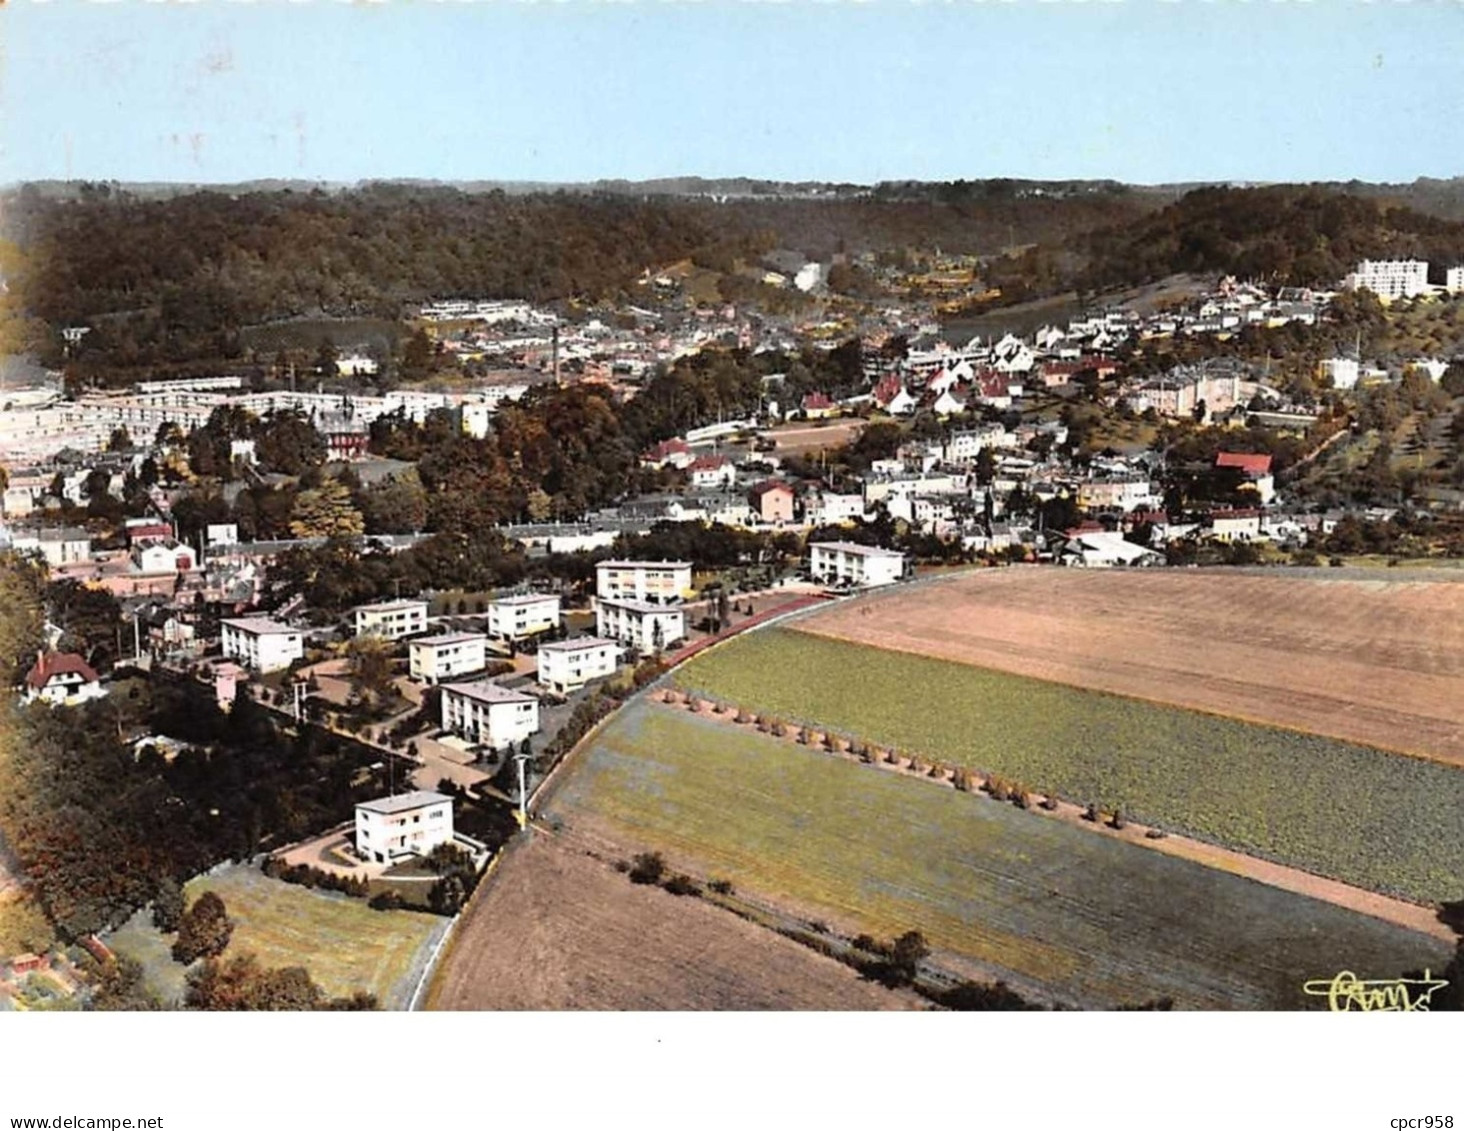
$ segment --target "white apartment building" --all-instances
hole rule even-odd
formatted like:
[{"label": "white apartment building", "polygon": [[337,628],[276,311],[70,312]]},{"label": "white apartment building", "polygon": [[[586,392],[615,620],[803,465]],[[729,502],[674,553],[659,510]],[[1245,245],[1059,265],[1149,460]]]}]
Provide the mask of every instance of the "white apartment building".
[{"label": "white apartment building", "polygon": [[679,601],[692,591],[692,566],[691,562],[608,560],[598,564],[596,568],[596,593],[598,597],[612,600],[651,601],[664,604]]},{"label": "white apartment building", "polygon": [[612,639],[646,653],[669,648],[686,637],[684,609],[641,600],[600,598],[596,602],[596,633],[598,637]]},{"label": "white apartment building", "polygon": [[1445,279],[1445,289],[1451,295],[1464,294],[1464,265],[1447,269]]},{"label": "white apartment building", "polygon": [[1429,292],[1427,261],[1414,260],[1386,260],[1380,261],[1364,260],[1344,279],[1344,287],[1352,290],[1367,289],[1385,301],[1403,297],[1412,297]]},{"label": "white apartment building", "polygon": [[622,648],[616,640],[597,637],[590,637],[541,645],[538,652],[538,684],[565,696],[592,680],[613,675],[617,669]]},{"label": "white apartment building", "polygon": [[459,735],[474,743],[498,750],[516,746],[539,729],[539,702],[532,695],[510,689],[488,679],[463,683],[442,685],[441,720],[443,729]]},{"label": "white apartment building", "polygon": [[354,629],[357,636],[372,634],[391,641],[426,632],[428,601],[403,599],[360,606],[353,610]]},{"label": "white apartment building", "polygon": [[1119,509],[1126,512],[1159,504],[1160,498],[1154,491],[1152,482],[1145,476],[1120,476],[1087,480],[1079,484],[1077,490],[1077,502],[1079,507],[1085,509]]},{"label": "white apartment building", "polygon": [[951,463],[967,463],[975,459],[982,450],[989,448],[1014,448],[1018,446],[1015,437],[998,424],[985,428],[955,432],[947,439],[944,448],[944,459]]},{"label": "white apartment building", "polygon": [[222,654],[262,674],[288,668],[293,661],[303,658],[303,637],[300,630],[266,617],[247,617],[221,620]]},{"label": "white apartment building", "polygon": [[486,665],[487,636],[476,633],[448,633],[415,638],[409,642],[409,671],[411,678],[430,685],[482,671]]},{"label": "white apartment building", "polygon": [[1360,366],[1358,360],[1338,357],[1320,361],[1318,365],[1318,376],[1331,379],[1333,388],[1340,390],[1350,390],[1356,387],[1360,373]]},{"label": "white apartment building", "polygon": [[11,544],[13,549],[19,554],[39,554],[49,566],[56,567],[83,562],[90,558],[91,542],[89,533],[83,528],[49,528],[32,531],[14,532]]},{"label": "white apartment building", "polygon": [[358,856],[364,861],[387,864],[406,856],[426,856],[438,845],[452,842],[454,838],[452,798],[429,790],[416,792],[360,803],[355,807],[355,845]]},{"label": "white apartment building", "polygon": [[814,579],[828,584],[843,583],[859,586],[875,586],[897,582],[904,574],[905,560],[903,554],[897,551],[847,542],[822,542],[810,544],[810,571]]},{"label": "white apartment building", "polygon": [[865,505],[863,495],[859,493],[844,494],[829,492],[822,492],[811,501],[807,517],[809,523],[815,525],[831,525],[851,522],[862,519],[865,513]]},{"label": "white apartment building", "polygon": [[552,630],[559,625],[561,613],[561,597],[557,594],[526,594],[495,599],[488,604],[488,630],[493,636],[508,640],[516,640]]}]

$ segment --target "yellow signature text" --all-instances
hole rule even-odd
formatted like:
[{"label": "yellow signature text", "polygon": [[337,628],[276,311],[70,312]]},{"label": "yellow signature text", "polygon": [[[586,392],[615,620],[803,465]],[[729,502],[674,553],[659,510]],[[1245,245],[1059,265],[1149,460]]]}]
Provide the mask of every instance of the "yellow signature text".
[{"label": "yellow signature text", "polygon": [[1449,983],[1431,977],[1430,971],[1424,970],[1422,978],[1362,981],[1352,971],[1342,971],[1331,979],[1310,980],[1304,984],[1303,990],[1307,995],[1327,998],[1329,1009],[1334,1012],[1397,1012],[1428,1011],[1430,997]]}]

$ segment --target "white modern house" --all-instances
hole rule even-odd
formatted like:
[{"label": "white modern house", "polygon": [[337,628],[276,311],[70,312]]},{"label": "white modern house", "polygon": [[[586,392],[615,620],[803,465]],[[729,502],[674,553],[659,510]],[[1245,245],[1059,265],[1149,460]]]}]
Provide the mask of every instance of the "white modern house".
[{"label": "white modern house", "polygon": [[442,685],[441,720],[443,729],[459,735],[471,742],[499,751],[516,745],[539,729],[539,702],[535,697],[488,680]]},{"label": "white modern house", "polygon": [[227,618],[220,622],[223,655],[262,674],[284,669],[303,656],[303,637],[300,630],[266,617]]},{"label": "white modern house", "polygon": [[1446,269],[1445,289],[1449,295],[1454,295],[1464,293],[1464,266],[1457,266]]},{"label": "white modern house", "polygon": [[428,855],[437,845],[453,842],[453,800],[446,795],[429,791],[416,791],[357,804],[355,808],[355,847],[360,858],[370,862],[388,864],[403,857]]},{"label": "white modern house", "polygon": [[493,636],[508,640],[516,640],[552,630],[560,624],[561,600],[559,594],[525,594],[495,599],[488,604],[488,630]]},{"label": "white modern house", "polygon": [[616,640],[600,637],[589,637],[540,645],[538,653],[538,684],[565,696],[592,680],[613,675],[617,669],[622,647]]},{"label": "white modern house", "polygon": [[898,551],[848,542],[822,542],[810,544],[810,573],[816,581],[832,584],[841,583],[864,587],[890,584],[900,580],[904,573],[905,561],[904,555]]},{"label": "white modern house", "polygon": [[664,604],[682,600],[692,589],[692,563],[676,561],[650,561],[606,560],[596,566],[596,593],[598,597],[613,600],[651,601]]},{"label": "white modern house", "polygon": [[430,685],[482,671],[486,665],[487,636],[476,633],[447,633],[415,638],[409,642],[409,671],[411,678]]},{"label": "white modern house", "polygon": [[353,610],[354,629],[357,636],[375,635],[391,641],[426,632],[428,601],[422,600],[402,599],[359,606]]},{"label": "white modern house", "polygon": [[684,609],[641,600],[600,598],[596,602],[596,635],[601,638],[611,639],[645,652],[652,652],[670,647],[686,637]]}]

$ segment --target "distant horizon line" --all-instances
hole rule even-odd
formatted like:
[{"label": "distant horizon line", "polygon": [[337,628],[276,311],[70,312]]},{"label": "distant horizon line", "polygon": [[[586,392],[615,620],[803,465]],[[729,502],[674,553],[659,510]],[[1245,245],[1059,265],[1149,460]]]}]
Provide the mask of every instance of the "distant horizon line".
[{"label": "distant horizon line", "polygon": [[112,177],[34,177],[0,183],[0,192],[11,192],[30,186],[78,186],[90,184],[114,185],[124,188],[195,188],[226,189],[273,183],[349,190],[380,184],[455,187],[467,185],[508,186],[531,189],[592,187],[600,185],[652,186],[675,182],[705,183],[711,185],[738,182],[757,185],[871,189],[892,185],[920,185],[983,184],[1003,181],[1034,185],[1110,185],[1145,190],[1222,186],[1240,188],[1315,185],[1411,186],[1426,182],[1447,183],[1464,180],[1464,172],[1447,176],[1418,175],[1409,180],[1366,180],[1358,177],[1297,179],[1203,178],[1168,181],[1126,181],[1116,177],[1036,177],[1004,174],[983,176],[940,178],[897,177],[865,182],[844,180],[794,179],[746,175],[709,176],[700,174],[672,174],[648,177],[604,176],[573,180],[550,180],[497,177],[440,178],[427,176],[389,175],[342,179],[318,177],[263,175],[231,180],[153,180]]}]

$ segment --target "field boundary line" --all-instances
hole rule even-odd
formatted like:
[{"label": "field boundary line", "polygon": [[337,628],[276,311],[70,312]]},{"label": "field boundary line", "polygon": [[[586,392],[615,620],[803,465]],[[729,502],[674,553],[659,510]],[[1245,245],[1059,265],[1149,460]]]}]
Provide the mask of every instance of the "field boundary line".
[{"label": "field boundary line", "polygon": [[494,874],[503,855],[501,850],[489,863],[475,887],[470,899],[452,918],[430,954],[407,1005],[407,1012],[422,1011],[424,990],[430,990],[429,983],[433,980],[450,941],[456,937],[457,927],[467,913],[478,893],[488,885]]},{"label": "field boundary line", "polygon": [[[1048,811],[1038,804],[1023,810],[1029,814],[1055,819],[1141,847],[1148,848],[1210,868],[1347,909],[1451,943],[1458,939],[1455,931],[1440,921],[1432,907],[1407,901],[1191,837],[1126,820],[1122,829],[1112,829],[1101,821],[1086,821],[1083,807],[1057,798],[1057,809]],[[810,739],[806,744],[758,730],[754,724],[737,724],[732,716],[711,712],[712,699],[704,699],[708,710],[697,710],[694,714],[733,729],[749,729],[766,737],[820,754],[944,788],[955,789],[952,779],[943,776],[937,779],[879,759],[870,763],[847,751],[830,751],[811,741],[814,732],[822,739],[833,732],[807,727]],[[676,712],[678,706],[653,696],[649,702],[663,710]],[[997,775],[974,769],[970,772],[987,784]],[[975,800],[982,788],[977,785],[969,791]],[[757,713],[738,706],[737,710],[757,717]],[[834,734],[842,742],[852,741],[846,736]],[[1147,835],[1151,830],[1163,834],[1154,838]]]},{"label": "field boundary line", "polygon": [[1223,711],[1213,707],[1200,706],[1173,699],[1167,699],[1041,675],[989,663],[978,663],[922,650],[914,644],[895,642],[875,644],[851,635],[826,629],[800,627],[794,630],[825,640],[855,647],[887,652],[1038,682],[1052,686],[1240,723],[1304,736],[1317,737],[1377,751],[1387,756],[1406,758],[1459,770],[1464,768],[1464,760],[1427,751],[1385,746],[1347,734],[1306,728],[1299,725],[1242,713]]}]

